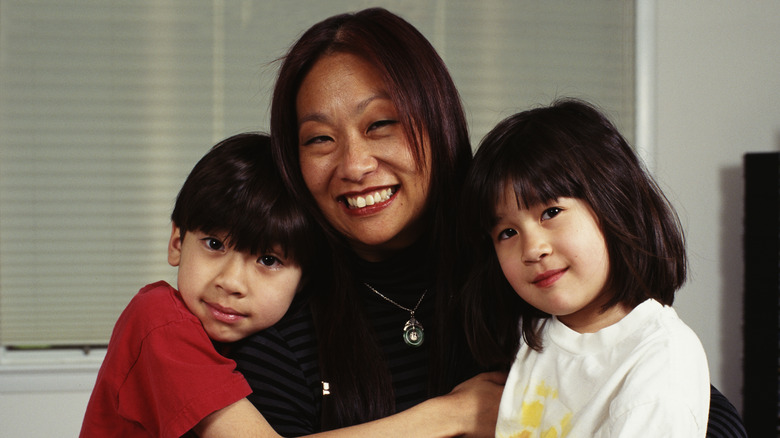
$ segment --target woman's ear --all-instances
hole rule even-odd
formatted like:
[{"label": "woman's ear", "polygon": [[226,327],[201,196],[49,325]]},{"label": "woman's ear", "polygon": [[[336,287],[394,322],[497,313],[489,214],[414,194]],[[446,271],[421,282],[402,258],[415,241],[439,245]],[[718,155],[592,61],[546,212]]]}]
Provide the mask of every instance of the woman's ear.
[{"label": "woman's ear", "polygon": [[169,241],[168,250],[168,262],[170,265],[175,267],[180,265],[181,257],[182,237],[180,228],[173,222],[171,236]]}]

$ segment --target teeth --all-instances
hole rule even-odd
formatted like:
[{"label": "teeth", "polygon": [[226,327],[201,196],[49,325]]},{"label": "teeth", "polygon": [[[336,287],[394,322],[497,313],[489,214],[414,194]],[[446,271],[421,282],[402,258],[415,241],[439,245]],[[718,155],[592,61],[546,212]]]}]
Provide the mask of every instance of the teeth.
[{"label": "teeth", "polygon": [[372,205],[389,200],[393,193],[393,188],[389,188],[387,189],[379,190],[372,194],[369,194],[365,196],[347,197],[347,202],[350,208],[361,208]]}]

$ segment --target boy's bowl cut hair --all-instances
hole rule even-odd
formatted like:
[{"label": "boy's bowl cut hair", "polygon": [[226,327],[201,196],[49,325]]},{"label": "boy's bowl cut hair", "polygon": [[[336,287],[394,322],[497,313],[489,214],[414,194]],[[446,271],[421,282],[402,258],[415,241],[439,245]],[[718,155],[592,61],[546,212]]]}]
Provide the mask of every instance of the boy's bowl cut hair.
[{"label": "boy's bowl cut hair", "polygon": [[195,166],[187,178],[177,198],[171,219],[183,232],[192,231],[225,234],[225,244],[239,251],[260,255],[273,250],[277,245],[281,247],[285,257],[289,257],[304,269],[311,264],[312,250],[315,235],[312,225],[301,208],[292,200],[283,183],[271,156],[269,136],[258,133],[244,133],[227,138],[213,147]]}]

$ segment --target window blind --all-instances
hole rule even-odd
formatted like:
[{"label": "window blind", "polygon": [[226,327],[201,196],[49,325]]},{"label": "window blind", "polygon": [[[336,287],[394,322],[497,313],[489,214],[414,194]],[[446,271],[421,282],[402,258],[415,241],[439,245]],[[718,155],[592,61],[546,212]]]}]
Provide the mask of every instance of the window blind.
[{"label": "window blind", "polygon": [[[169,217],[177,192],[193,165],[215,142],[231,134],[249,130],[268,131],[268,109],[277,60],[296,37],[310,25],[330,15],[375,5],[357,1],[179,0],[126,2],[117,0],[0,0],[0,346],[73,346],[106,344],[117,316],[141,286],[164,278],[175,285],[175,269],[167,265],[166,252],[170,228]],[[497,1],[438,0],[378,2],[416,25],[438,49],[448,65],[465,103],[474,146],[495,123],[513,112],[563,96],[584,97],[604,107],[630,139],[634,131],[634,1]]]}]

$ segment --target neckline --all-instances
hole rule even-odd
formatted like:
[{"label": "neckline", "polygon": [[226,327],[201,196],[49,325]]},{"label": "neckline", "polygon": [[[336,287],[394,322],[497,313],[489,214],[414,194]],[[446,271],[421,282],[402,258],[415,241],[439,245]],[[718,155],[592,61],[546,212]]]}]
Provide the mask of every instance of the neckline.
[{"label": "neckline", "polygon": [[423,243],[418,242],[398,252],[389,258],[378,262],[373,262],[362,259],[352,252],[351,264],[358,287],[368,294],[375,295],[362,284],[367,282],[388,297],[405,297],[410,294],[418,297],[423,290],[427,289],[432,292],[432,287],[434,276],[434,263]]}]

